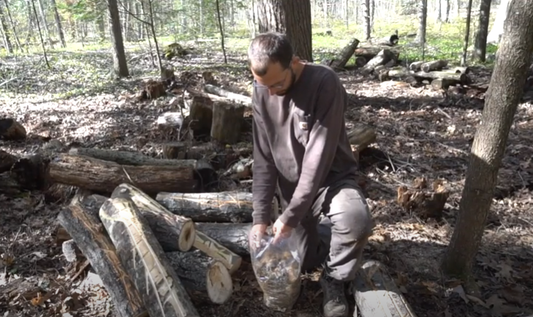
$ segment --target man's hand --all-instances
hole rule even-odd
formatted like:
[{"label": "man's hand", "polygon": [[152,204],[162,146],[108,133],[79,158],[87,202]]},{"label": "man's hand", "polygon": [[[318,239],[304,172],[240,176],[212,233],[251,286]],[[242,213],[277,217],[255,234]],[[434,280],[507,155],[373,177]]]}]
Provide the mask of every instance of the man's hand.
[{"label": "man's hand", "polygon": [[259,247],[259,242],[260,244],[261,239],[266,232],[268,225],[264,224],[255,224],[250,231],[249,236],[249,242],[251,247],[255,248]]},{"label": "man's hand", "polygon": [[286,238],[290,236],[293,228],[285,224],[278,218],[274,224],[272,228],[272,230],[274,234],[274,243],[276,243],[281,238]]}]

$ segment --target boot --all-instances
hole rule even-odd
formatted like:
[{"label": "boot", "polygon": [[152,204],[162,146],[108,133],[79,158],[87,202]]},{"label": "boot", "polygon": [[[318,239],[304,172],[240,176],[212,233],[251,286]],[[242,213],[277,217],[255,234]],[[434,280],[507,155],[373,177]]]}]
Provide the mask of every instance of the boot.
[{"label": "boot", "polygon": [[325,273],[323,270],[319,282],[323,290],[324,297],[323,302],[323,313],[324,317],[347,317],[349,313],[349,309],[347,300],[345,295],[344,288],[344,282],[336,280]]}]

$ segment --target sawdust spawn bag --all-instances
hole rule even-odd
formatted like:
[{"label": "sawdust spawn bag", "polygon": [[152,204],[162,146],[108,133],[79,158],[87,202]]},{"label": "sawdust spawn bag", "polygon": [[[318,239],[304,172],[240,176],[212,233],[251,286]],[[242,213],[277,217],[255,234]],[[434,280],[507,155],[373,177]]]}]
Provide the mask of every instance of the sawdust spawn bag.
[{"label": "sawdust spawn bag", "polygon": [[250,236],[250,250],[251,260],[254,272],[259,285],[263,292],[263,301],[266,306],[274,310],[282,312],[290,310],[299,296],[301,285],[300,273],[301,271],[301,261],[302,257],[298,253],[298,245],[293,237],[282,238],[275,242],[273,236],[266,234],[261,237]]}]

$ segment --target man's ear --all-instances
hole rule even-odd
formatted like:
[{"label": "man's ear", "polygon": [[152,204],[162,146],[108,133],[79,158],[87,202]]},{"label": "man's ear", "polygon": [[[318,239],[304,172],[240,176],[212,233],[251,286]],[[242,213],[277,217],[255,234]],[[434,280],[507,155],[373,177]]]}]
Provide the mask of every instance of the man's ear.
[{"label": "man's ear", "polygon": [[292,58],[291,63],[292,66],[296,66],[300,61],[300,58],[298,56],[294,55]]}]

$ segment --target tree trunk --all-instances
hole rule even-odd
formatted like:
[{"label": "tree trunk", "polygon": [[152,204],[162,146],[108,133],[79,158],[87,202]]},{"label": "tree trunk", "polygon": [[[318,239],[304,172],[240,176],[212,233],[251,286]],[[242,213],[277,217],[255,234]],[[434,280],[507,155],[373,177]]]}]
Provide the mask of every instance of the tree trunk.
[{"label": "tree trunk", "polygon": [[286,33],[293,46],[296,55],[305,60],[312,62],[312,44],[310,0],[258,0],[257,3],[259,33],[271,31]]},{"label": "tree trunk", "polygon": [[488,32],[491,3],[491,0],[481,0],[480,8],[478,30],[475,38],[474,57],[477,58],[480,62],[485,62],[486,58],[486,52]]},{"label": "tree trunk", "polygon": [[[43,28],[45,31],[45,35],[49,44],[52,49],[54,48],[47,22],[46,15],[43,8],[42,0],[37,0],[39,8],[39,12],[41,16],[43,24]],[[37,15],[36,18],[38,19]]]},{"label": "tree trunk", "polygon": [[478,251],[482,238],[488,213],[491,205],[499,167],[504,154],[510,128],[519,102],[523,95],[523,86],[525,82],[533,48],[531,37],[533,33],[533,7],[529,0],[511,0],[509,10],[514,18],[506,20],[498,56],[486,95],[482,121],[479,126],[474,139],[462,197],[460,204],[460,210],[453,234],[442,263],[443,270],[446,274],[469,280],[475,256]]},{"label": "tree trunk", "polygon": [[132,201],[124,198],[107,199],[100,209],[99,216],[117,251],[117,254],[127,274],[132,277],[133,283],[141,295],[143,302],[151,317],[200,317],[192,303],[191,299],[170,263],[148,224]]},{"label": "tree trunk", "polygon": [[13,48],[10,37],[6,15],[3,9],[1,3],[0,5],[0,25],[2,29],[2,33],[4,38],[4,43],[8,53],[12,54],[13,52]]},{"label": "tree trunk", "polygon": [[8,20],[10,24],[13,35],[17,44],[18,50],[21,51],[23,50],[20,40],[18,36],[17,30],[13,21],[10,8],[8,2],[8,0],[4,0],[4,3]]},{"label": "tree trunk", "polygon": [[115,247],[103,227],[98,215],[98,209],[90,206],[90,201],[81,196],[76,196],[71,205],[61,211],[58,216],[58,220],[61,225],[73,239],[77,246],[88,259],[92,267],[102,280],[105,287],[114,303],[115,308],[121,317],[127,317],[140,316],[145,310],[141,297],[134,285],[129,274],[125,270],[117,255]]},{"label": "tree trunk", "polygon": [[472,4],[472,0],[469,0],[468,3],[467,10],[466,27],[464,39],[463,54],[461,60],[461,66],[466,66],[467,58],[468,45],[469,43],[470,32],[471,12]]},{"label": "tree trunk", "polygon": [[152,34],[153,39],[157,57],[158,65],[158,69],[161,74],[162,71],[162,67],[163,69],[162,63],[161,56],[157,39],[157,36],[155,28],[155,24],[153,6],[153,2],[154,1],[150,0],[148,1],[149,11],[150,23],[150,27]]},{"label": "tree trunk", "polygon": [[31,5],[33,9],[33,14],[34,12],[35,19],[38,29],[38,33],[40,38],[41,46],[43,51],[43,55],[45,60],[45,62],[48,68],[50,69],[51,67],[49,63],[45,46],[44,41],[41,30],[37,12],[35,5],[34,0],[28,0],[28,5]]},{"label": "tree trunk", "polygon": [[62,47],[64,48],[66,47],[66,43],[60,17],[57,7],[56,2],[56,0],[49,0],[51,1],[51,5],[54,12],[54,15],[57,28]]},{"label": "tree trunk", "polygon": [[427,0],[418,0],[420,1],[419,14],[419,26],[416,38],[416,41],[423,46],[426,42],[426,38],[427,18]]},{"label": "tree trunk", "polygon": [[[227,57],[225,48],[224,37],[224,28],[222,23],[221,16],[219,0],[216,0],[217,22],[218,21],[219,30],[221,37],[221,46],[223,54],[224,59],[224,63],[227,64]],[[231,20],[232,25],[234,25],[233,20],[233,9],[232,11]],[[230,3],[233,5],[233,2]]]},{"label": "tree trunk", "polygon": [[487,39],[487,43],[491,43],[498,44],[503,33],[504,27],[504,23],[507,17],[509,10],[510,0],[501,0],[497,11],[495,20],[489,33]]},{"label": "tree trunk", "polygon": [[370,5],[370,0],[365,0],[363,6],[364,25],[365,33],[365,37],[367,41],[369,41],[371,37],[371,24]]},{"label": "tree trunk", "polygon": [[112,39],[113,46],[114,50],[113,55],[113,65],[115,74],[119,77],[128,77],[129,73],[126,58],[122,33],[121,26],[119,11],[118,9],[117,0],[107,0],[108,7],[110,20],[110,32]]}]

